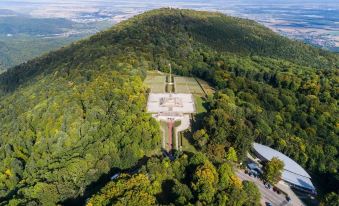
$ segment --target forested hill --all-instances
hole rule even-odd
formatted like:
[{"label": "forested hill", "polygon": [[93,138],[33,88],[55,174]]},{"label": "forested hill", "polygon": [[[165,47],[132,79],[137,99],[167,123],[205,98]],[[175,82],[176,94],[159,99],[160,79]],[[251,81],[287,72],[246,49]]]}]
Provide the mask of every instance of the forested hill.
[{"label": "forested hill", "polygon": [[[7,87],[13,83],[20,83],[25,79],[30,79],[32,75],[42,72],[55,70],[56,66],[68,62],[73,64],[82,63],[105,56],[116,56],[121,51],[117,50],[111,51],[112,44],[118,44],[141,53],[146,48],[148,48],[147,55],[151,54],[154,59],[161,56],[162,50],[167,50],[171,48],[178,48],[177,52],[168,57],[176,57],[181,55],[187,55],[188,49],[193,49],[193,44],[200,44],[219,52],[228,52],[243,55],[249,55],[253,56],[257,55],[282,59],[307,66],[312,66],[317,68],[338,67],[338,56],[322,50],[280,36],[268,29],[251,20],[246,20],[233,17],[228,17],[218,13],[200,12],[186,10],[171,10],[163,9],[145,13],[122,23],[114,27],[110,30],[100,33],[87,40],[79,42],[65,49],[60,50],[17,67],[7,74],[1,77],[1,85]],[[42,63],[44,64],[53,65],[51,69],[46,68],[39,69]],[[153,59],[148,58],[143,61],[152,61]]]},{"label": "forested hill", "polygon": [[[252,141],[256,140],[277,148],[295,159],[313,173],[335,179],[338,166],[338,133],[336,123],[338,119],[338,55],[308,46],[302,43],[289,40],[252,21],[226,16],[216,13],[171,9],[158,9],[136,16],[92,37],[43,56],[11,69],[0,76],[0,202],[14,204],[33,204],[52,205],[82,195],[86,187],[114,168],[129,168],[145,155],[155,154],[160,145],[160,132],[157,123],[145,112],[147,91],[142,82],[146,70],[155,69],[166,71],[169,62],[177,74],[195,75],[205,79],[219,89],[215,96],[210,98],[208,112],[205,117],[206,124],[199,129],[207,131],[204,141],[195,135],[196,146],[214,161],[224,157],[218,157],[231,146],[236,149],[239,159],[243,158]],[[221,150],[217,153],[213,153],[215,147]]]},{"label": "forested hill", "polygon": [[[83,64],[86,62],[91,62],[95,59],[111,56],[118,56],[125,52],[133,58],[139,58],[141,63],[156,63],[161,64],[163,59],[169,58],[176,59],[189,55],[196,46],[209,48],[217,52],[224,52],[246,56],[258,56],[271,57],[275,59],[281,59],[305,66],[317,68],[328,68],[339,67],[339,59],[338,55],[316,48],[310,46],[298,41],[292,41],[277,34],[254,21],[231,17],[219,13],[201,12],[186,10],[162,9],[148,12],[121,23],[109,30],[96,35],[87,40],[81,41],[68,47],[16,67],[6,74],[1,77],[1,88],[6,91],[31,78],[40,73],[55,70],[62,64]],[[150,65],[154,68],[160,67],[156,65]],[[167,56],[161,55],[165,52]],[[143,56],[138,56],[141,52]]]}]

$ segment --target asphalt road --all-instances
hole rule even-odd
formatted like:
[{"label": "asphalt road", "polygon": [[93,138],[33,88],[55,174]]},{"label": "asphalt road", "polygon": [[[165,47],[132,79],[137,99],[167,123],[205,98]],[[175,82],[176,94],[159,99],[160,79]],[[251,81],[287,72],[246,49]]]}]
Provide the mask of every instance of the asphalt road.
[{"label": "asphalt road", "polygon": [[236,173],[239,178],[244,181],[245,180],[253,182],[256,184],[261,194],[261,204],[264,205],[268,202],[272,204],[274,206],[293,206],[293,203],[291,202],[287,202],[286,197],[284,194],[278,194],[271,189],[266,189],[263,183],[260,179],[252,177],[247,174],[243,173],[245,172],[241,170],[237,170]]}]

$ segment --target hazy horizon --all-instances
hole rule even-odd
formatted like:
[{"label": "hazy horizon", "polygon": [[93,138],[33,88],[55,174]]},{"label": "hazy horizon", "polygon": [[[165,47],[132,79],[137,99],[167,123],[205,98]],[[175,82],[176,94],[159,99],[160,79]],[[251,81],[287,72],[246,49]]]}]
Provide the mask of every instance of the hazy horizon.
[{"label": "hazy horizon", "polygon": [[[36,55],[31,56],[21,55],[17,53],[27,47],[23,46],[40,40],[44,40],[44,46],[39,46],[35,43],[37,49],[37,56],[41,52],[64,45],[70,42],[93,34],[140,13],[150,10],[165,7],[190,9],[212,11],[217,11],[227,15],[250,19],[254,20],[280,34],[290,38],[300,40],[306,43],[336,52],[339,52],[339,5],[336,0],[328,0],[324,1],[316,0],[282,0],[278,1],[266,0],[207,0],[134,0],[130,1],[124,0],[63,0],[59,1],[37,0],[19,0],[13,1],[5,0],[0,2],[0,43],[13,45],[24,39],[27,41],[22,47],[14,48],[11,50],[6,49],[2,52],[9,53],[14,56],[6,59],[7,63],[1,63],[6,67],[13,66],[11,59],[23,56],[23,61]],[[66,21],[58,20],[59,18],[66,19]]]}]

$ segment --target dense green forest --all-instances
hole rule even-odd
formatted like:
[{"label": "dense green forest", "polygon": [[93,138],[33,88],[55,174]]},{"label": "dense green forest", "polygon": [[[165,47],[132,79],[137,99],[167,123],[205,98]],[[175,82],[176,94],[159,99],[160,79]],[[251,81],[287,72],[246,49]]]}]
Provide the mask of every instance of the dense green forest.
[{"label": "dense green forest", "polygon": [[208,159],[204,154],[200,153],[193,154],[184,154],[179,158],[172,162],[167,158],[161,160],[158,158],[150,158],[138,174],[130,175],[124,174],[115,182],[110,182],[87,202],[87,206],[104,205],[128,205],[132,206],[143,205],[194,205],[227,205],[260,206],[260,192],[254,183],[246,181],[242,182],[234,173],[231,162],[223,163],[216,167]]},{"label": "dense green forest", "polygon": [[6,37],[0,35],[0,72],[2,67],[4,70],[27,61],[35,57],[37,57],[43,54],[69,44],[74,41],[80,39],[80,37],[72,37],[46,38],[42,38],[34,37],[27,35],[20,35],[13,37]]},{"label": "dense green forest", "polygon": [[0,34],[11,34],[24,33],[26,34],[37,35],[54,34],[63,32],[63,28],[67,28],[71,27],[75,23],[70,20],[65,19],[61,18],[32,18],[28,16],[20,15],[15,15],[11,16],[1,16],[0,21]]},{"label": "dense green forest", "polygon": [[[114,203],[125,204],[135,192],[146,203],[194,203],[199,201],[206,205],[214,203],[228,205],[233,201],[230,195],[234,191],[240,198],[249,191],[256,193],[252,185],[247,183],[237,183],[239,188],[231,186],[220,194],[223,186],[221,167],[230,172],[229,163],[224,159],[234,147],[238,161],[242,161],[254,140],[273,147],[295,159],[313,175],[322,192],[334,192],[326,199],[334,200],[338,191],[338,150],[339,146],[338,129],[338,80],[339,56],[280,36],[253,21],[227,16],[217,13],[170,9],[158,9],[136,16],[94,36],[10,69],[0,76],[0,203],[15,205],[53,205],[82,195],[87,187],[113,168],[125,169],[131,167],[142,157],[157,154],[160,148],[160,136],[159,125],[145,112],[147,91],[142,82],[147,70],[155,69],[167,71],[169,62],[177,74],[198,76],[213,84],[218,91],[207,100],[207,113],[201,114],[193,135],[195,146],[208,158],[194,165],[194,157],[182,155],[178,160],[171,162],[152,157],[139,174],[124,176],[116,182],[111,182],[91,198],[92,204],[104,205]],[[198,177],[205,172],[211,174],[211,179]],[[171,196],[163,197],[165,188],[172,191]],[[184,190],[174,194],[175,187],[180,187]],[[232,205],[247,205],[242,200]],[[174,172],[162,172],[165,166]],[[163,187],[170,181],[173,186]],[[175,197],[172,202],[165,198]],[[253,193],[253,202],[258,201]]]},{"label": "dense green forest", "polygon": [[0,68],[7,69],[44,54],[44,53],[58,49],[73,42],[103,29],[105,29],[111,26],[111,22],[106,21],[83,23],[75,22],[70,20],[59,18],[36,18],[5,10],[6,11],[0,11]]}]

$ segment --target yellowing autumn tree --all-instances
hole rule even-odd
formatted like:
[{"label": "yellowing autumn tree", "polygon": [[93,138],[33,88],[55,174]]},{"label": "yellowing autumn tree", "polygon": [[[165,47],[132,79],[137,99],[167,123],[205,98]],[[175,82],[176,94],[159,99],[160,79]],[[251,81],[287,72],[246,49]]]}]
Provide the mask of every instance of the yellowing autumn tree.
[{"label": "yellowing autumn tree", "polygon": [[265,179],[269,182],[273,184],[275,184],[280,180],[282,173],[282,171],[284,167],[284,162],[279,159],[275,157],[274,157],[269,161],[268,161],[264,167],[264,174],[263,174]]},{"label": "yellowing autumn tree", "polygon": [[215,193],[217,189],[216,186],[218,182],[218,174],[214,166],[208,161],[205,162],[205,163],[197,168],[193,177],[193,181],[192,186],[193,189],[197,194],[199,201],[200,201],[206,204],[212,202]]},{"label": "yellowing autumn tree", "polygon": [[145,174],[139,174],[134,176],[124,175],[120,178],[119,178],[117,182],[111,182],[104,187],[99,194],[95,195],[91,198],[87,204],[87,206],[92,206],[117,205],[128,205],[132,206],[147,205],[155,205],[156,200],[153,194],[153,188],[149,180]]}]

